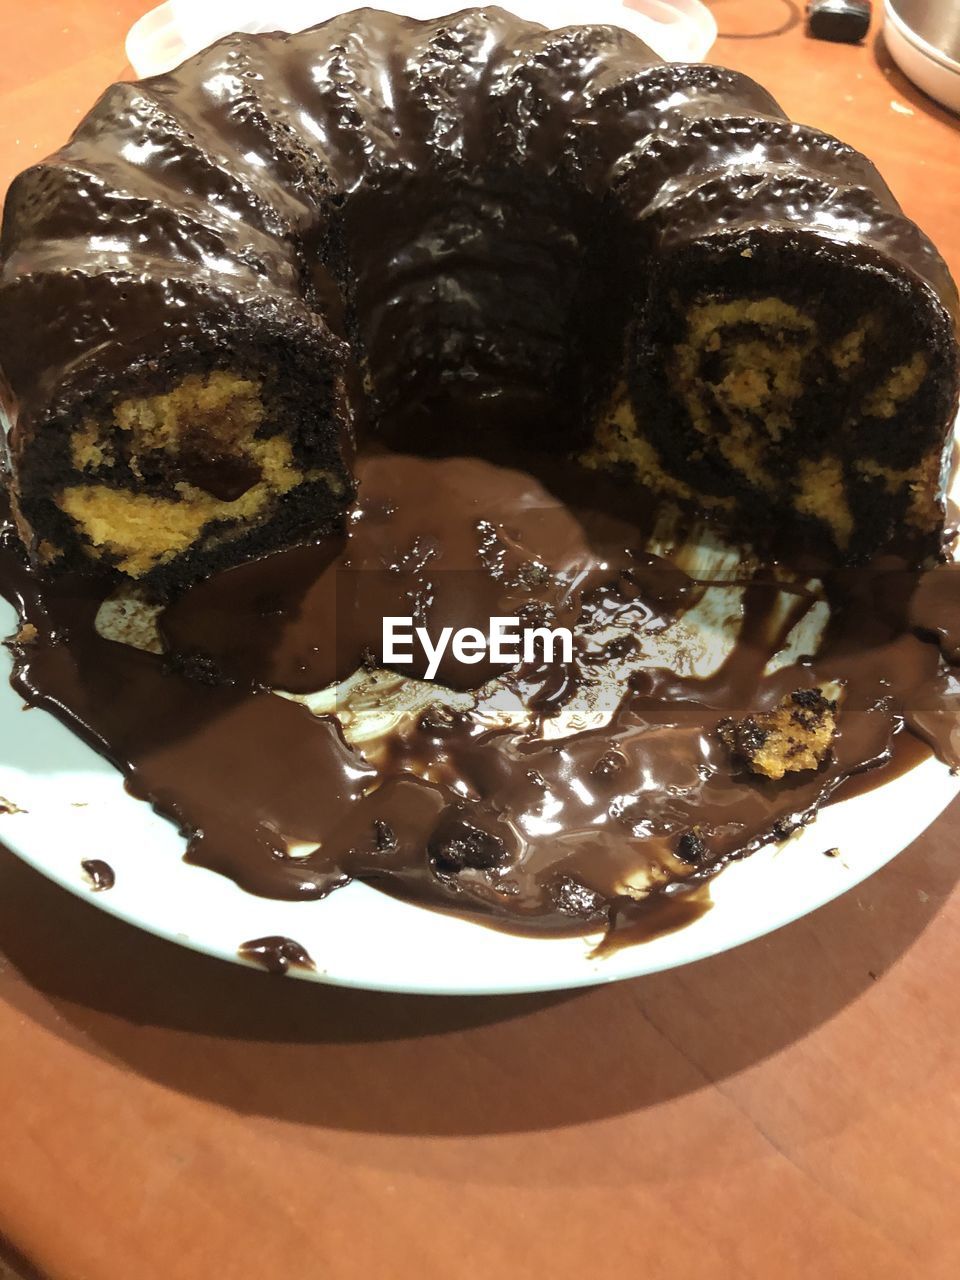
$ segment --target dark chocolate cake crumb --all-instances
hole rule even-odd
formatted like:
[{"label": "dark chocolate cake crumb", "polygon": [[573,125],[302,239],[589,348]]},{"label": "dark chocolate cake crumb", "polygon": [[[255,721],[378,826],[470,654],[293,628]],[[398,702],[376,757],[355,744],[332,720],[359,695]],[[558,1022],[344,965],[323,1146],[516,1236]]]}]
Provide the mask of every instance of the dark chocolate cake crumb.
[{"label": "dark chocolate cake crumb", "polygon": [[509,860],[508,850],[501,839],[452,811],[444,816],[428,843],[428,853],[431,861],[440,873],[454,874],[469,869],[484,871],[494,870],[506,864]]},{"label": "dark chocolate cake crumb", "polygon": [[208,687],[214,687],[230,683],[213,656],[200,652],[187,651],[170,653],[164,657],[165,666],[172,672],[192,681]]},{"label": "dark chocolate cake crumb", "polygon": [[373,824],[375,849],[379,852],[391,852],[397,848],[398,842],[396,834],[389,824],[380,819],[375,819]]},{"label": "dark chocolate cake crumb", "polygon": [[708,856],[707,847],[698,829],[694,828],[682,834],[679,839],[675,850],[676,856],[682,861],[694,865],[704,862]]},{"label": "dark chocolate cake crumb", "polygon": [[560,878],[554,889],[554,899],[558,910],[566,915],[584,920],[596,917],[604,911],[606,904],[604,897],[588,887],[580,881],[570,877],[565,876]]}]

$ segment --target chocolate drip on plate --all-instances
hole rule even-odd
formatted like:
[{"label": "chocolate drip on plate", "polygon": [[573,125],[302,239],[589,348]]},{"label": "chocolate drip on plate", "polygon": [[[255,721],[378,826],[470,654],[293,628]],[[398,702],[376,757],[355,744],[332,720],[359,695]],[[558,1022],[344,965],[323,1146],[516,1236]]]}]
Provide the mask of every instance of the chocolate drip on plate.
[{"label": "chocolate drip on plate", "polygon": [[[778,565],[739,571],[736,642],[708,675],[697,675],[682,653],[670,667],[643,658],[644,647],[690,613],[717,579],[649,552],[651,524],[647,508],[625,510],[612,491],[565,493],[549,476],[469,458],[427,459],[372,451],[360,458],[361,496],[343,538],[272,555],[201,583],[169,607],[160,622],[167,653],[144,652],[99,635],[93,623],[108,588],[92,577],[46,577],[28,567],[10,530],[0,539],[0,592],[20,610],[13,682],[26,701],[49,710],[118,766],[130,791],[173,820],[188,839],[186,857],[267,898],[319,899],[356,878],[402,898],[527,933],[607,933],[609,947],[677,926],[705,910],[710,879],[723,865],[808,822],[822,804],[891,779],[933,750],[952,767],[960,766],[957,678],[949,663],[957,574],[945,565],[921,574],[892,559],[799,582]],[[482,625],[493,614],[529,609],[574,627],[572,661],[440,672],[467,702],[449,706],[438,682],[435,703],[352,747],[333,714],[318,715],[273,688],[302,693],[347,675],[378,641],[381,616],[409,603],[427,627]],[[723,719],[772,710],[786,694],[829,687],[838,701],[836,738],[822,765],[775,780],[751,772],[731,756],[715,730]],[[565,700],[613,685],[621,699],[604,721],[551,727]],[[772,664],[801,619],[826,602],[831,615],[815,652]],[[491,675],[519,714],[498,724],[479,711]],[[262,941],[262,956],[300,962]],[[696,644],[712,641],[701,620]]]},{"label": "chocolate drip on plate", "polygon": [[85,859],[81,864],[83,871],[93,891],[98,892],[112,889],[115,883],[115,873],[112,867],[105,861],[98,859]]},{"label": "chocolate drip on plate", "polygon": [[315,966],[313,960],[302,946],[294,940],[281,936],[268,936],[242,943],[238,949],[238,956],[260,965],[270,973],[285,975],[291,967],[313,970]]}]

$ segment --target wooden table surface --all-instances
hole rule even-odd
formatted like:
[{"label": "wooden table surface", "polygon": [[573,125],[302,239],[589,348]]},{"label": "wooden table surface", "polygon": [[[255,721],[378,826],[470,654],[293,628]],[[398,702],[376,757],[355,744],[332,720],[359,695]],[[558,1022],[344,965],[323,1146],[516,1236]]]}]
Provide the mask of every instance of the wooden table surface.
[{"label": "wooden table surface", "polygon": [[[404,998],[348,992],[273,979],[186,952],[104,917],[0,851],[0,1228],[14,1273],[68,1280],[314,1280],[619,1276],[899,1280],[960,1275],[960,808],[954,806],[921,840],[857,891],[771,937],[679,971],[570,996],[462,1000]],[[823,45],[803,37],[799,4],[773,0],[714,0],[723,36],[712,56],[762,79],[794,116],[833,131],[875,157],[906,209],[934,237],[960,276],[959,125],[893,71],[874,32],[865,48]],[[98,91],[125,72],[121,38],[145,0],[0,0],[0,184],[60,141]]]}]

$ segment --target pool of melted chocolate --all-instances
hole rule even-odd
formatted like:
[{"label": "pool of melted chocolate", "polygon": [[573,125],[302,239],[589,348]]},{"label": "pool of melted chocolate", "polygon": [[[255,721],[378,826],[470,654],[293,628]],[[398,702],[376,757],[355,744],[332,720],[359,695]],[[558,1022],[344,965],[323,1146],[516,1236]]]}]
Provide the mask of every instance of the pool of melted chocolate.
[{"label": "pool of melted chocolate", "polygon": [[[359,459],[360,497],[343,535],[262,558],[197,585],[161,610],[156,653],[106,636],[96,620],[115,583],[75,575],[55,577],[30,569],[9,523],[0,536],[0,591],[19,611],[12,683],[28,704],[51,712],[121,769],[128,789],[175,823],[187,839],[187,861],[218,871],[254,895],[291,900],[316,900],[357,879],[404,899],[525,932],[605,934],[607,948],[682,926],[708,908],[708,882],[724,865],[806,824],[823,804],[889,780],[933,751],[951,768],[960,767],[960,680],[950,664],[960,653],[960,576],[946,564],[922,573],[889,557],[862,568],[825,571],[743,559],[724,574],[680,538],[654,541],[654,507],[607,479],[552,471],[540,458],[510,468],[472,457],[427,458],[371,449]],[[441,627],[488,629],[490,617],[508,615],[574,632],[573,660],[500,667],[443,660],[436,685],[419,684],[407,710],[376,731],[357,733],[350,686],[358,667],[368,675],[367,716],[377,717],[379,693],[423,676],[415,664],[378,684],[383,616],[409,616],[435,636]],[[839,690],[838,734],[822,768],[772,780],[745,771],[716,737],[720,720],[773,707],[787,692],[825,685]],[[722,643],[696,613],[709,592],[731,592],[732,643]],[[813,652],[797,652],[790,639],[817,608],[826,619]],[[676,635],[669,663],[662,642]],[[697,664],[713,646],[720,657]]]}]

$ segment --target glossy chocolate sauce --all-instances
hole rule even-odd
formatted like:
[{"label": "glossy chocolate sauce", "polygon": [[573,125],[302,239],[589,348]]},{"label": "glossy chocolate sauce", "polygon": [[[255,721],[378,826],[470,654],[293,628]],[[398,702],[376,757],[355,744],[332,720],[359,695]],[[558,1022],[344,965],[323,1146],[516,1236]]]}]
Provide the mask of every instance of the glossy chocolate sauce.
[{"label": "glossy chocolate sauce", "polygon": [[292,967],[311,970],[315,969],[314,961],[303,947],[292,939],[281,936],[267,936],[243,943],[238,949],[238,955],[259,965],[268,972],[283,975]]},{"label": "glossy chocolate sauce", "polygon": [[98,859],[86,859],[81,862],[82,869],[94,892],[106,891],[114,887],[115,881],[115,873],[112,867],[105,861]]},{"label": "glossy chocolate sauce", "polygon": [[[103,637],[93,623],[110,585],[74,576],[49,579],[27,567],[12,529],[0,542],[0,590],[21,613],[13,684],[28,703],[51,711],[122,769],[128,788],[176,823],[188,840],[187,861],[218,871],[254,894],[283,899],[317,899],[356,878],[400,897],[521,930],[554,933],[605,930],[608,948],[679,926],[706,910],[709,878],[724,864],[809,821],[823,803],[895,776],[932,750],[951,767],[960,767],[960,685],[948,661],[959,579],[950,567],[910,572],[892,558],[794,584],[777,564],[741,573],[737,642],[710,675],[696,675],[682,644],[670,666],[650,665],[649,645],[698,604],[716,577],[650,552],[650,513],[603,480],[557,477],[470,458],[429,459],[376,450],[358,460],[360,498],[341,537],[266,557],[198,584],[167,608],[159,623],[166,653],[145,652]],[[575,630],[572,661],[442,667],[434,700],[355,748],[337,720],[271,690],[307,693],[381,661],[381,618],[390,611],[419,618],[427,628],[485,626],[492,615],[520,614]],[[714,732],[722,718],[773,708],[787,692],[828,684],[839,687],[838,734],[822,768],[771,781],[737,765]],[[825,601],[831,613],[815,652],[767,671],[798,621]],[[556,717],[611,684],[617,694],[608,716],[555,730]],[[284,940],[259,940],[244,951],[277,968],[290,953]],[[493,686],[516,714],[495,724],[479,708]],[[455,707],[441,683],[462,691]]]}]

